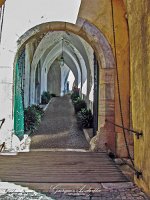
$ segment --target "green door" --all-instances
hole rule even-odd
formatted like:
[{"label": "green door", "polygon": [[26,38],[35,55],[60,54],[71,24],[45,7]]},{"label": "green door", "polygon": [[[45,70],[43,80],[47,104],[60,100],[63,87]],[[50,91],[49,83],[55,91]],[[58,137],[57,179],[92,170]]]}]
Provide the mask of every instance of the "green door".
[{"label": "green door", "polygon": [[24,93],[23,95],[24,87],[24,78],[25,60],[25,51],[23,50],[17,61],[15,68],[14,75],[14,129],[15,135],[17,135],[20,139],[23,138],[24,132]]}]

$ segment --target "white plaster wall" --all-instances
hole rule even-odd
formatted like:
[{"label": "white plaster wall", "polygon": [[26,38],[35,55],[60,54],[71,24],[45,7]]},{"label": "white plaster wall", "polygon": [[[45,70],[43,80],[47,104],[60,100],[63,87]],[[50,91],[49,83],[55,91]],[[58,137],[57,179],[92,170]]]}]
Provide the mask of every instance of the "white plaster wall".
[{"label": "white plaster wall", "polygon": [[[71,43],[70,46],[72,49],[74,53],[74,55],[78,61],[80,66],[82,79],[81,81],[82,81],[82,93],[86,95],[87,93],[87,86],[86,82],[87,84],[87,77],[88,79],[87,74],[87,67],[85,63],[85,59],[84,61],[85,57],[84,59],[80,53],[77,48],[75,48]],[[84,87],[83,88],[83,84],[85,86],[85,83],[86,85],[86,87]],[[81,87],[81,84],[80,85]]]},{"label": "white plaster wall", "polygon": [[93,81],[94,79],[94,51],[92,47],[84,40],[80,37],[80,40],[84,47],[87,55],[88,60],[91,73],[92,79]]},{"label": "white plaster wall", "polygon": [[[61,43],[58,43],[49,53],[45,59],[45,60],[42,67],[41,82],[42,82],[41,89],[41,93],[42,95],[43,91],[47,91],[47,74],[51,65],[54,61],[56,58],[60,56],[62,52],[61,47]],[[76,79],[77,81],[78,79],[78,85],[81,85],[81,73],[80,68],[76,59],[71,53],[65,45],[64,50],[64,57],[68,66],[71,68],[75,75]],[[31,74],[31,83],[32,81],[31,90],[31,102],[34,103],[35,90],[34,86],[35,80],[35,73],[34,69],[32,69]]]},{"label": "white plaster wall", "polygon": [[[51,21],[63,21],[70,22],[75,24],[81,0],[61,0],[61,5],[59,0],[31,0],[7,0],[5,7],[5,16],[4,20],[3,29],[2,39],[0,47],[0,119],[5,117],[6,121],[4,125],[0,131],[0,141],[2,141],[6,138],[10,136],[13,128],[13,121],[12,117],[13,107],[12,87],[13,79],[13,66],[15,57],[17,50],[17,42],[18,38],[31,28],[39,24]],[[26,106],[28,103],[28,99],[26,99]],[[28,63],[28,57],[26,61]]]},{"label": "white plaster wall", "polygon": [[[89,68],[89,62],[86,53],[85,49],[80,40],[79,37],[71,33],[67,33],[63,31],[56,31],[52,32],[48,32],[41,41],[38,46],[35,52],[34,59],[33,57],[32,67],[35,68],[40,59],[45,59],[47,53],[51,52],[51,55],[53,50],[56,46],[60,45],[60,50],[62,47],[62,38],[64,38],[64,46],[66,46],[68,50],[68,52],[70,52],[78,63],[79,66],[81,71],[82,77],[82,83],[83,85],[87,78],[87,68]],[[89,75],[90,73],[90,69],[88,69]],[[86,91],[83,92],[86,94]],[[88,79],[89,81],[89,78]]]},{"label": "white plaster wall", "polygon": [[[75,77],[76,83],[77,85],[81,86],[81,73],[80,68],[76,60],[70,52],[65,48],[64,51],[64,59],[66,64],[73,72]],[[50,63],[54,60],[52,59],[51,61],[51,58],[52,54],[48,55],[51,57],[47,57],[48,59],[48,64],[46,65],[47,67],[47,71],[49,70],[49,66],[51,66]],[[61,49],[58,49],[56,56],[53,58],[56,58],[60,56],[61,54]],[[46,84],[47,84],[46,79],[47,81],[46,77],[44,77],[45,83]],[[44,73],[44,67],[43,69],[43,75]],[[46,88],[45,86],[44,88]]]},{"label": "white plaster wall", "polygon": [[13,86],[11,74],[12,74],[12,68],[8,67],[0,67],[0,119],[6,118],[5,122],[0,130],[0,144],[9,139],[10,141],[13,129],[12,109],[12,90]]},{"label": "white plaster wall", "polygon": [[70,70],[68,78],[69,84],[69,91],[71,91],[75,80],[75,78],[71,70]]},{"label": "white plaster wall", "polygon": [[24,95],[25,93],[24,98],[24,104],[25,108],[28,107],[29,103],[29,95],[30,79],[30,71],[31,63],[30,56],[31,52],[30,54],[31,50],[31,44],[27,44],[25,48],[25,78],[24,82],[25,80],[24,89]]},{"label": "white plaster wall", "polygon": [[91,102],[93,102],[94,88],[94,53],[93,49],[86,41],[81,38],[80,39],[80,40],[84,47],[87,55],[90,69],[91,73],[91,77],[89,78],[92,80],[88,80],[91,82],[91,86],[89,94],[89,97],[88,97]]},{"label": "white plaster wall", "polygon": [[0,49],[1,54],[0,57],[0,66],[12,66],[17,48],[17,43],[16,43],[19,37],[25,33],[25,32],[33,27],[42,23],[53,21],[64,21],[69,22],[75,24],[77,17],[81,0],[61,0],[61,4],[59,0],[54,0],[56,1],[50,0],[7,0],[5,6],[5,15],[3,27],[3,35],[1,44]]},{"label": "white plaster wall", "polygon": [[61,96],[65,95],[64,94],[64,88],[65,90],[64,85],[66,77],[70,70],[70,69],[66,64],[63,66],[61,66]]}]

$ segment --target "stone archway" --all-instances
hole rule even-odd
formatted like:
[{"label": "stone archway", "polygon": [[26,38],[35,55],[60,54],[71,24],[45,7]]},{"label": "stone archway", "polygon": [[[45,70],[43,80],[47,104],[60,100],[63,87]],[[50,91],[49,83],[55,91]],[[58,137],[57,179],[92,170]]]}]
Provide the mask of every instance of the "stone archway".
[{"label": "stone archway", "polygon": [[[31,79],[31,83],[34,83],[34,76],[33,78],[34,72],[34,68],[36,68],[37,64],[38,63],[40,59],[45,59],[44,63],[42,64],[44,68],[44,65],[50,66],[51,62],[48,63],[47,60],[49,60],[50,57],[54,57],[53,53],[54,54],[56,54],[56,51],[60,51],[61,47],[61,41],[62,37],[64,38],[64,42],[65,46],[64,51],[65,49],[69,51],[67,51],[70,55],[75,61],[77,68],[80,68],[81,69],[77,71],[81,71],[81,89],[82,87],[82,86],[85,82],[86,79],[88,79],[88,83],[85,85],[87,85],[85,89],[90,91],[91,85],[92,87],[91,80],[92,74],[91,72],[90,65],[86,52],[83,45],[80,40],[81,40],[81,37],[77,36],[71,33],[65,32],[59,31],[61,32],[53,31],[54,32],[49,32],[46,34],[44,36],[39,43],[35,51],[32,62],[31,71],[32,74]],[[31,99],[30,97],[31,100],[34,99],[34,88],[31,88],[31,95],[30,93]],[[78,55],[77,57],[74,57],[74,50],[77,56]],[[46,80],[46,78],[43,79]],[[89,95],[88,93],[87,96]],[[82,64],[81,62],[82,60]]]},{"label": "stone archway", "polygon": [[[41,70],[41,81],[44,83],[41,86],[41,94],[45,91],[47,90],[47,73],[45,72],[48,72],[51,65],[54,61],[55,60],[61,55],[61,48],[60,48],[56,46],[57,50],[56,52],[55,49],[52,49],[46,57]],[[69,55],[70,54],[69,51],[68,52],[66,48],[64,48],[64,54],[68,55],[66,56],[67,59],[67,57],[69,58],[65,61],[68,63],[68,59],[70,59],[73,64],[74,65],[70,66],[71,69],[74,73],[76,80],[77,86],[80,83],[81,79],[81,74],[80,67],[79,67],[77,62],[73,57],[72,55]],[[35,82],[35,74],[36,66],[35,69],[31,68],[31,81],[32,85],[31,86],[30,97],[31,101],[30,104],[32,104],[34,103],[35,95],[35,86],[34,88]],[[73,67],[74,66],[76,67]]]},{"label": "stone archway", "polygon": [[115,119],[114,98],[114,89],[115,85],[114,78],[114,69],[115,63],[113,54],[110,46],[107,40],[100,30],[93,25],[86,21],[80,19],[76,25],[68,23],[62,22],[51,22],[39,25],[31,29],[24,34],[18,41],[19,52],[25,44],[35,37],[39,37],[41,34],[46,33],[50,31],[67,31],[79,36],[85,40],[85,41],[91,45],[95,52],[96,56],[99,66],[99,98],[98,103],[99,101],[98,128],[97,134],[92,142],[94,145],[94,149],[103,148],[105,143],[107,143],[110,149],[115,153],[115,133],[114,126],[106,124],[106,119],[110,119],[113,123]]},{"label": "stone archway", "polygon": [[[68,50],[64,48],[64,55],[66,55],[66,59],[67,58],[65,62],[66,62],[67,65],[69,61],[73,64],[69,66],[68,64],[69,68],[73,71],[75,77],[76,85],[80,85],[79,84],[81,81],[81,70],[77,62],[69,52]],[[47,80],[45,73],[44,73],[44,69],[45,67],[47,72],[48,72],[50,67],[51,67],[51,63],[55,60],[56,60],[57,57],[61,55],[61,49],[58,49],[57,53],[54,54],[56,55],[52,55],[52,52],[49,53],[49,56],[48,54],[44,62],[42,72],[42,77],[44,81],[45,79],[45,83]],[[45,75],[45,78],[44,76]],[[47,86],[47,83],[46,84]]]}]

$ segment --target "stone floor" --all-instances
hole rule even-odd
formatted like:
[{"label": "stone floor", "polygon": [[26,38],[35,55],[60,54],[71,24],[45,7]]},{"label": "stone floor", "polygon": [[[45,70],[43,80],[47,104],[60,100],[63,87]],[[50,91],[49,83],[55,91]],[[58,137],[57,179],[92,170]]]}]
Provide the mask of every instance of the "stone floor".
[{"label": "stone floor", "polygon": [[149,198],[139,189],[131,183],[125,183],[119,184],[121,183],[111,184],[112,183],[106,184],[107,183],[103,184],[98,184],[100,185],[96,187],[91,189],[89,188],[85,185],[75,192],[64,190],[63,192],[59,191],[59,187],[58,187],[49,193],[49,196],[57,200],[100,200],[148,200]]},{"label": "stone floor", "polygon": [[44,194],[37,192],[33,190],[31,190],[27,187],[24,187],[14,184],[15,183],[0,182],[0,200],[33,200],[31,199],[38,200],[53,200],[53,199],[49,197]]},{"label": "stone floor", "polygon": [[53,98],[49,105],[43,118],[39,128],[31,138],[31,149],[55,148],[63,148],[68,149],[66,148],[77,149],[89,149],[89,145],[84,136],[83,131],[82,131],[78,128],[73,106],[69,96],[65,96],[63,97],[59,97]]},{"label": "stone floor", "polygon": [[[57,184],[49,185],[49,190],[46,191],[48,192],[37,192],[33,190],[29,190],[28,188],[15,185],[16,184],[8,183],[0,183],[0,200],[33,200],[31,199],[38,200],[148,200],[149,198],[139,189],[133,184],[129,182],[129,183],[117,183],[113,184],[109,183],[102,184],[104,183],[98,184],[79,184],[73,185]],[[2,188],[2,184],[6,186]],[[7,186],[7,189],[3,189]]]}]

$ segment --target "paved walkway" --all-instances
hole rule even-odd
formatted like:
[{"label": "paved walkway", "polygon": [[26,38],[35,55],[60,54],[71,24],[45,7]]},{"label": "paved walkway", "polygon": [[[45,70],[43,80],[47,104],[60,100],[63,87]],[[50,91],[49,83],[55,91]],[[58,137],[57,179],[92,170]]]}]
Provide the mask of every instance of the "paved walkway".
[{"label": "paved walkway", "polygon": [[[76,120],[72,104],[68,96],[53,98],[51,103],[50,103],[39,128],[32,137],[31,150],[38,150],[35,152],[21,153],[16,156],[0,156],[0,179],[3,181],[9,181],[15,183],[8,183],[0,182],[0,200],[58,200],[148,200],[149,198],[139,189],[132,183],[127,181],[114,165],[113,161],[108,159],[103,153],[81,152],[56,152],[48,151],[49,148],[55,148],[88,149],[89,145],[86,141],[82,131],[78,129]],[[60,180],[61,176],[63,179]]]},{"label": "paved walkway", "polygon": [[31,149],[56,148],[63,148],[68,149],[66,148],[75,149],[89,149],[89,145],[86,140],[82,131],[78,128],[73,106],[69,96],[65,96],[63,97],[59,97],[53,98],[48,107],[40,125],[40,126],[33,136],[32,135]]},{"label": "paved walkway", "polygon": [[[44,183],[44,189],[40,192],[36,192],[25,187],[18,186],[11,183],[0,183],[0,200],[149,200],[149,198],[134,185],[130,183],[125,183],[119,184],[121,183],[111,184],[79,184],[75,185],[55,184],[51,184],[47,185],[47,189]],[[38,188],[37,184],[35,187]],[[41,189],[41,185],[40,183],[40,187]]]},{"label": "paved walkway", "polygon": [[105,184],[101,183],[103,184],[91,185],[92,184],[86,184],[78,185],[78,187],[76,187],[76,192],[75,190],[71,190],[71,187],[66,187],[63,185],[62,184],[56,185],[51,186],[51,187],[48,194],[47,192],[47,195],[56,200],[146,200],[150,199],[133,184],[131,183],[117,183],[113,184],[111,183]]}]

